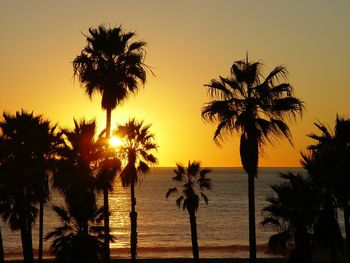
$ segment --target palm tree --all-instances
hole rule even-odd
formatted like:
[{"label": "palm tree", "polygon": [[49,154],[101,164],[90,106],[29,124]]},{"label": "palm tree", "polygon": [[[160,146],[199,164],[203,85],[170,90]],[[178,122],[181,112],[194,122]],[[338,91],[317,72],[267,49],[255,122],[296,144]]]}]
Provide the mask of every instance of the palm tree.
[{"label": "palm tree", "polygon": [[[187,210],[189,214],[190,220],[191,234],[193,257],[195,263],[199,262],[199,251],[197,237],[197,232],[196,213],[198,209],[200,197],[197,192],[199,187],[200,195],[208,205],[208,197],[201,191],[206,190],[211,190],[211,180],[205,176],[212,171],[205,168],[201,169],[199,162],[190,162],[190,160],[186,169],[182,166],[177,163],[177,169],[174,171],[176,175],[173,179],[174,181],[183,183],[182,188],[182,195],[176,199],[176,204],[179,208],[183,205],[183,210]],[[169,189],[166,194],[166,199],[173,193],[178,192],[178,189],[175,187]]]},{"label": "palm tree", "polygon": [[[96,130],[96,123],[94,120],[90,121],[82,120],[79,122],[74,119],[74,130],[69,130],[65,129],[61,131],[65,137],[65,147],[61,148],[59,153],[60,159],[53,177],[53,187],[61,192],[65,199],[69,212],[81,226],[86,226],[82,229],[87,232],[88,226],[88,221],[95,209],[93,205],[96,201],[95,193],[101,190],[107,183],[109,188],[113,183],[114,174],[120,169],[121,164],[118,159],[109,155],[100,139],[95,140]],[[107,162],[109,165],[107,168]]]},{"label": "palm tree", "polygon": [[150,171],[149,165],[153,165],[157,163],[157,159],[151,152],[157,149],[157,146],[154,141],[154,136],[150,131],[150,125],[144,125],[143,121],[138,122],[134,119],[130,119],[125,125],[119,125],[114,133],[117,136],[123,141],[123,144],[119,150],[120,155],[127,163],[120,175],[123,187],[130,187],[131,210],[130,214],[131,226],[130,240],[131,250],[131,256],[132,262],[136,262],[137,244],[137,216],[136,207],[135,186],[139,180],[140,176],[145,175]]},{"label": "palm tree", "polygon": [[[323,123],[315,123],[315,126],[321,131],[321,135],[312,134],[308,136],[317,141],[315,145],[309,146],[309,155],[303,155],[304,163],[309,169],[312,169],[313,176],[318,178],[333,194],[336,197],[344,212],[344,222],[347,244],[347,249],[348,255],[350,250],[350,222],[349,224],[350,214],[349,206],[350,198],[349,188],[350,182],[350,178],[347,174],[349,170],[350,161],[350,119],[344,119],[337,116],[333,134]],[[349,261],[350,263],[350,257],[348,257]]]},{"label": "palm tree", "polygon": [[[84,86],[86,92],[91,99],[94,93],[98,93],[102,95],[102,107],[106,112],[106,137],[110,137],[111,121],[111,113],[114,108],[125,100],[130,93],[136,93],[139,88],[139,83],[145,84],[146,78],[146,71],[148,68],[144,63],[145,53],[144,48],[147,44],[142,41],[130,42],[135,35],[135,32],[124,32],[121,26],[114,28],[109,28],[101,25],[97,28],[89,28],[90,35],[86,36],[87,46],[82,50],[81,54],[76,57],[73,62],[74,75],[78,76],[80,81]],[[104,221],[106,237],[106,261],[109,262],[110,258],[108,235],[109,231],[109,217],[108,188],[104,188]]]},{"label": "palm tree", "polygon": [[61,131],[65,137],[65,147],[61,148],[59,153],[60,159],[54,174],[53,186],[63,194],[67,208],[61,207],[53,207],[56,213],[64,224],[63,226],[48,234],[47,239],[54,239],[51,245],[51,249],[59,262],[75,262],[79,261],[90,262],[101,262],[101,258],[103,254],[103,240],[105,236],[103,232],[103,228],[98,225],[102,219],[103,212],[102,208],[98,209],[96,203],[96,193],[105,187],[110,188],[113,183],[114,174],[120,169],[120,161],[112,153],[107,151],[104,140],[100,138],[96,139],[96,124],[94,120],[90,121],[81,120],[80,122],[74,120],[74,130],[69,130],[65,129]]},{"label": "palm tree", "polygon": [[231,76],[226,78],[220,76],[219,80],[214,79],[206,86],[213,101],[206,103],[202,109],[202,116],[206,121],[219,123],[214,134],[214,139],[217,143],[233,133],[236,132],[241,134],[240,143],[240,155],[242,165],[248,175],[249,223],[250,262],[256,262],[255,205],[255,191],[254,180],[257,176],[259,152],[264,144],[271,143],[275,138],[286,137],[291,143],[291,134],[287,122],[289,117],[295,118],[297,114],[301,114],[303,109],[303,102],[293,96],[293,90],[290,84],[278,82],[287,78],[287,72],[286,68],[282,66],[278,66],[271,71],[263,81],[261,81],[262,71],[262,64],[259,62],[249,62],[247,57],[246,61],[238,61],[234,62],[231,68]]},{"label": "palm tree", "polygon": [[75,213],[71,213],[63,207],[54,206],[53,208],[63,224],[62,226],[58,227],[53,231],[47,234],[46,239],[53,239],[50,248],[53,253],[56,257],[57,262],[68,263],[82,262],[91,263],[95,263],[102,262],[104,252],[103,233],[103,227],[97,226],[102,220],[102,209],[97,209],[96,204],[93,202],[88,204],[90,213],[86,219],[88,224],[82,223],[81,218],[77,218]]},{"label": "palm tree", "polygon": [[39,241],[39,261],[42,257],[43,210],[45,202],[48,200],[48,189],[44,182],[47,180],[47,171],[53,168],[53,162],[56,151],[56,147],[60,144],[60,135],[56,133],[56,126],[52,126],[49,121],[43,120],[41,115],[36,116],[32,113],[28,113],[22,110],[14,115],[4,113],[0,126],[2,133],[0,140],[0,150],[1,154],[0,167],[1,202],[0,211],[4,221],[8,221],[12,230],[20,230],[24,257],[24,262],[33,262],[32,234],[31,230],[36,218],[38,210],[37,205],[39,204],[40,208]]},{"label": "palm tree", "polygon": [[271,227],[278,232],[269,238],[269,249],[281,252],[285,252],[287,248],[292,249],[290,256],[290,262],[312,262],[311,257],[312,233],[313,225],[319,212],[319,204],[318,193],[309,179],[305,179],[302,175],[289,173],[290,174],[281,174],[281,177],[289,181],[277,185],[273,185],[272,188],[276,196],[271,196],[266,199],[268,205],[262,210],[265,217],[261,224],[265,227]]}]

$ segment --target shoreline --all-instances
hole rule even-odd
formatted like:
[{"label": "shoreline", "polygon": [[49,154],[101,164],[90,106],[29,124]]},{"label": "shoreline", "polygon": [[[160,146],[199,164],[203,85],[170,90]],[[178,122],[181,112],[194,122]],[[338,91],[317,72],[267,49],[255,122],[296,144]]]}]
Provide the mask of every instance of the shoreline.
[{"label": "shoreline", "polygon": [[[145,259],[137,259],[136,261],[140,263],[192,263],[194,259],[190,258],[157,258],[151,259],[153,258],[149,258]],[[249,263],[249,259],[247,258],[203,258],[198,260],[201,263]],[[287,259],[283,258],[258,258],[257,261],[259,263],[287,263]],[[127,263],[131,262],[131,259],[111,259],[111,263]],[[22,260],[6,260],[5,258],[5,262],[12,263],[21,263],[24,261]],[[53,259],[44,259],[43,262],[52,263],[56,261]]]}]

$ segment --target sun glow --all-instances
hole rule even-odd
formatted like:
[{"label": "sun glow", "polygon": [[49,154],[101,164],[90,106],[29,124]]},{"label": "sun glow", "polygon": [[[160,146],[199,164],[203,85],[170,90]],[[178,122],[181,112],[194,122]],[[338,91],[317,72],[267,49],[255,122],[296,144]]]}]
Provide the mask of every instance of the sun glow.
[{"label": "sun glow", "polygon": [[122,145],[122,142],[118,137],[114,136],[109,139],[109,144],[114,147],[118,147]]}]

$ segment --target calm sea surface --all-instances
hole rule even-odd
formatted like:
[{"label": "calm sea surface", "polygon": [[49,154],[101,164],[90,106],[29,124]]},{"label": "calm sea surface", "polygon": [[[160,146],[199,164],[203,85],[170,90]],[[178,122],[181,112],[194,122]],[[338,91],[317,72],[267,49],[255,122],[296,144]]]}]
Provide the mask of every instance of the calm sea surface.
[{"label": "calm sea surface", "polygon": [[[209,205],[201,201],[197,215],[198,237],[201,257],[248,257],[248,215],[247,176],[241,168],[211,168],[214,170],[209,175],[213,182],[213,190],[206,193],[209,198]],[[175,204],[176,194],[165,200],[165,194],[169,188],[177,185],[171,179],[174,175],[171,168],[154,168],[150,174],[143,178],[137,187],[138,237],[138,257],[143,258],[180,257],[191,257],[191,242],[188,212],[178,209]],[[130,205],[130,198],[129,189],[123,189],[117,181],[114,192],[110,196],[110,208],[112,214],[110,220],[112,232],[116,237],[116,242],[111,244],[113,257],[128,257],[129,249],[129,239],[130,221],[129,217]],[[284,172],[303,172],[298,168],[261,168],[256,183],[256,223],[262,221],[261,210],[266,204],[265,198],[272,193],[270,185],[280,182],[279,173]],[[21,245],[19,232],[11,232],[5,223],[1,223],[1,227],[6,257],[11,258],[21,257]],[[49,232],[61,224],[51,209],[52,204],[62,204],[62,198],[56,193],[52,193],[51,200],[44,213],[44,233]],[[257,226],[258,257],[272,257],[264,252],[267,241],[271,233]],[[37,249],[38,223],[34,226],[33,235],[33,246]],[[45,241],[45,251],[49,249],[49,243]]]}]

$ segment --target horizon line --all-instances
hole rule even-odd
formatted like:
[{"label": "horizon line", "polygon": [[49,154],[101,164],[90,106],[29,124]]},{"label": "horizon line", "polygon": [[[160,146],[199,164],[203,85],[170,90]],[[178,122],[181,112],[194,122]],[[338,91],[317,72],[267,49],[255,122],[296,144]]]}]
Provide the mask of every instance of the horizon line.
[{"label": "horizon line", "polygon": [[[263,168],[304,168],[300,166],[260,166],[262,167],[258,167],[258,169]],[[217,168],[242,168],[243,170],[243,167],[241,166],[204,166],[202,167]],[[176,168],[176,166],[153,166],[155,167],[151,167],[154,168]]]}]

